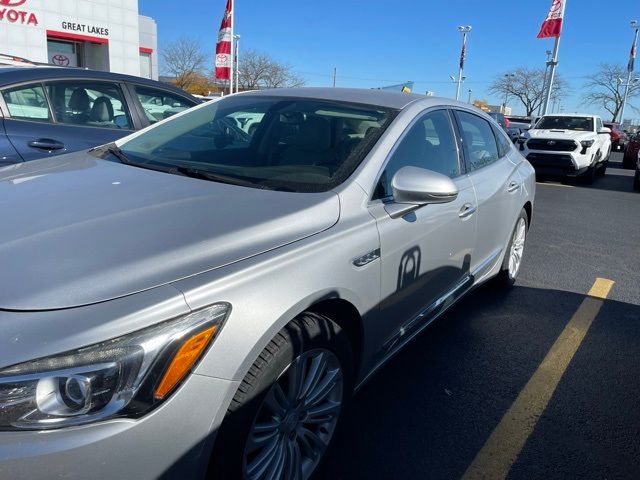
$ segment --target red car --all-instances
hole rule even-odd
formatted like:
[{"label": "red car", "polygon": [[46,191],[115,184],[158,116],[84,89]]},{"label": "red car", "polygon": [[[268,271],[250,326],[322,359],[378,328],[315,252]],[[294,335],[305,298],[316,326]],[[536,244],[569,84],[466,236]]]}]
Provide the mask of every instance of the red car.
[{"label": "red car", "polygon": [[625,151],[623,159],[623,168],[628,169],[632,169],[636,168],[636,164],[638,159],[638,155],[640,151],[640,132],[631,138]]},{"label": "red car", "polygon": [[624,151],[627,145],[628,141],[628,137],[619,124],[609,122],[611,123],[604,123],[604,126],[611,129],[611,134],[610,132],[612,147],[612,151]]}]

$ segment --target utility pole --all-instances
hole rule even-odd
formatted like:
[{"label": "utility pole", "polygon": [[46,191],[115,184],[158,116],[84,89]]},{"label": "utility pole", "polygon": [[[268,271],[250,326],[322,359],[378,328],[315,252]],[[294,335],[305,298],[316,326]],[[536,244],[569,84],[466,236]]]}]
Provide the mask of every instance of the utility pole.
[{"label": "utility pole", "polygon": [[472,89],[469,89],[468,92],[468,102],[470,105],[471,101]]},{"label": "utility pole", "polygon": [[468,33],[472,31],[472,26],[469,25],[465,26],[459,26],[458,29],[463,35],[462,47],[461,52],[459,68],[459,72],[457,80],[456,96],[455,99],[459,100],[461,86],[463,77],[464,63],[466,55],[466,46]]},{"label": "utility pole", "polygon": [[631,84],[631,79],[634,69],[634,63],[638,39],[638,36],[640,27],[638,21],[634,20],[630,22],[631,26],[634,30],[634,39],[631,56],[628,66],[628,74],[623,101],[621,109],[620,124],[624,123],[624,116],[630,88]]},{"label": "utility pole", "polygon": [[337,72],[337,67],[334,67],[333,72],[333,88],[337,87],[336,86]]}]

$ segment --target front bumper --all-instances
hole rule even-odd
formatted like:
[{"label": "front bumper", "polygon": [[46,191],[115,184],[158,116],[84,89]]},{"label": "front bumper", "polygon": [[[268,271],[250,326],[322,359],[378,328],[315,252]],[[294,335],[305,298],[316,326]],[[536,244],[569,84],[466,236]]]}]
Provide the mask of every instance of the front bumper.
[{"label": "front bumper", "polygon": [[594,161],[595,153],[588,151],[583,155],[578,152],[557,152],[543,151],[525,150],[522,154],[533,166],[538,174],[542,174],[572,176],[577,176],[585,173]]},{"label": "front bumper", "polygon": [[193,374],[174,395],[156,410],[139,420],[121,419],[86,426],[43,432],[0,432],[0,479],[22,480],[57,479],[89,479],[94,480],[109,479],[202,478],[205,473],[212,445],[229,403],[237,388],[239,383]]}]

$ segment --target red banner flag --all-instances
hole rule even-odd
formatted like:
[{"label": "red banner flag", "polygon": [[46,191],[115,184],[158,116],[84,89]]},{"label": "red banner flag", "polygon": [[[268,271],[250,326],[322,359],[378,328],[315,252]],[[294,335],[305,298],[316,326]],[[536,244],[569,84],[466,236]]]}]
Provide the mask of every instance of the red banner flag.
[{"label": "red banner flag", "polygon": [[559,37],[561,34],[566,3],[566,0],[552,0],[552,4],[546,19],[545,19],[537,36],[538,38]]},{"label": "red banner flag", "polygon": [[227,2],[223,18],[219,32],[218,39],[216,46],[215,69],[215,75],[216,79],[220,79],[229,80],[232,61],[232,56],[231,47],[232,43],[233,9],[233,0],[227,0]]},{"label": "red banner flag", "polygon": [[639,30],[637,28],[635,32],[634,42],[631,49],[630,55],[630,59],[628,65],[628,72],[633,74],[635,61],[636,56],[637,42]]}]

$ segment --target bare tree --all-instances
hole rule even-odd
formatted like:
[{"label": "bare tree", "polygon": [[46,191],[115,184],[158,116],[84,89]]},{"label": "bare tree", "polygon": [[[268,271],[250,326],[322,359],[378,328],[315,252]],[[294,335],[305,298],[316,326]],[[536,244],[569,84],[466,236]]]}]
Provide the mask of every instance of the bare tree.
[{"label": "bare tree", "polygon": [[174,78],[173,83],[180,88],[187,89],[197,79],[197,75],[202,73],[205,64],[206,56],[200,44],[197,40],[186,37],[182,37],[165,47],[161,53],[164,71]]},{"label": "bare tree", "polygon": [[[625,86],[625,80],[628,73],[626,66],[611,64],[601,64],[598,71],[592,75],[588,76],[584,88],[588,92],[583,95],[583,103],[586,105],[591,105],[603,108],[611,114],[613,123],[617,121],[622,108]],[[632,82],[629,89],[629,99],[640,95],[640,83]]]},{"label": "bare tree", "polygon": [[240,56],[239,77],[241,89],[248,90],[262,88],[294,87],[304,85],[304,79],[295,73],[292,69],[290,65],[277,61],[268,54],[251,50],[247,50]]},{"label": "bare tree", "polygon": [[[497,75],[489,89],[490,93],[506,98],[513,97],[520,101],[525,108],[527,116],[531,115],[541,106],[544,101],[545,88],[544,83],[545,74],[543,69],[533,69],[524,67],[520,67],[506,74]],[[560,76],[556,74],[552,91],[552,99],[557,100],[568,93],[569,87],[566,81]]]}]

